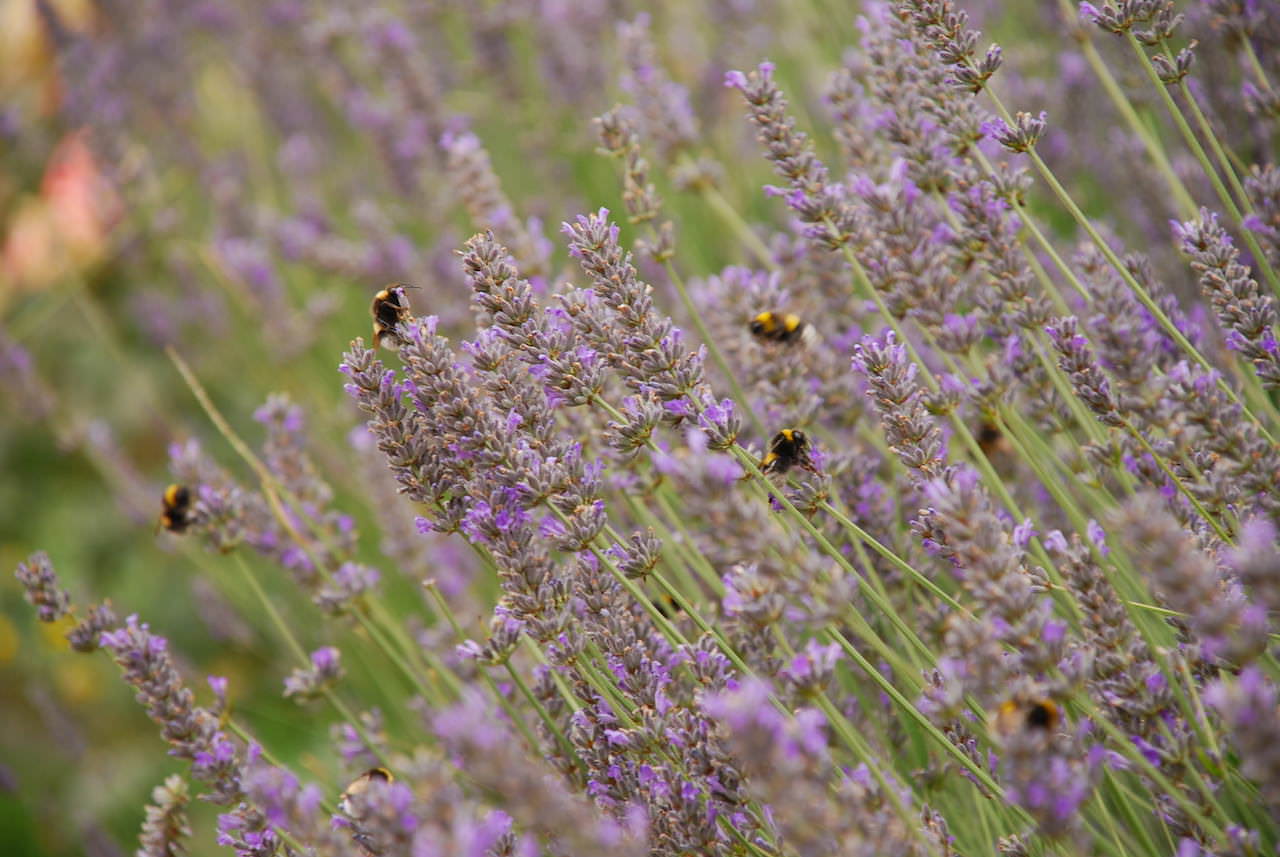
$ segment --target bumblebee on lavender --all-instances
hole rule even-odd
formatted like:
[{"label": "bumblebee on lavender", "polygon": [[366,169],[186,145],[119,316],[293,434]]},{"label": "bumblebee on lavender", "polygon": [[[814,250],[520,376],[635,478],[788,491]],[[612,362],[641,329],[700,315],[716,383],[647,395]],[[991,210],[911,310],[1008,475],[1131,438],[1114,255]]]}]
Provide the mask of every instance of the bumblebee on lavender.
[{"label": "bumblebee on lavender", "polygon": [[165,490],[162,497],[162,510],[159,523],[164,529],[174,533],[183,533],[190,525],[194,519],[190,489],[185,486],[177,484],[171,484]]},{"label": "bumblebee on lavender", "polygon": [[371,312],[373,319],[373,343],[375,350],[386,340],[391,347],[398,348],[402,341],[396,333],[396,327],[411,320],[412,316],[405,290],[413,287],[398,283],[392,284],[381,290],[374,296],[371,306]]},{"label": "bumblebee on lavender", "polygon": [[979,447],[986,456],[990,458],[994,455],[1012,453],[1012,447],[1008,439],[994,421],[984,419],[976,433],[976,440]]},{"label": "bumblebee on lavender", "polygon": [[1048,698],[1022,702],[1010,699],[1001,704],[992,717],[991,724],[993,731],[1002,736],[1007,737],[1016,733],[1035,731],[1052,732],[1060,722],[1061,716],[1058,705],[1052,700]]},{"label": "bumblebee on lavender", "polygon": [[813,332],[810,326],[795,314],[764,311],[752,318],[749,324],[749,329],[752,335],[761,341],[789,344],[809,339]]},{"label": "bumblebee on lavender", "polygon": [[768,451],[760,463],[761,471],[766,474],[784,474],[796,465],[815,473],[817,471],[810,457],[810,441],[803,431],[796,429],[783,429],[774,435],[770,442]]},{"label": "bumblebee on lavender", "polygon": [[355,817],[355,807],[351,800],[366,793],[373,782],[389,783],[394,782],[394,776],[384,767],[375,767],[366,771],[352,781],[343,792],[339,800],[339,809],[348,816]]}]

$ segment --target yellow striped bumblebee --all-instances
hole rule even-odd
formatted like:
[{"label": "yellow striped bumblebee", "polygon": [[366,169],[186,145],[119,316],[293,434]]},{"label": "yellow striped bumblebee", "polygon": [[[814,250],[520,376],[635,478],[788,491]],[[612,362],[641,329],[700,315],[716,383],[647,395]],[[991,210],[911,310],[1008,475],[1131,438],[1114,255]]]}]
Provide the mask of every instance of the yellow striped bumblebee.
[{"label": "yellow striped bumblebee", "polygon": [[988,458],[996,455],[1012,452],[1012,446],[997,424],[993,420],[983,419],[976,436],[977,445]]},{"label": "yellow striped bumblebee", "polygon": [[813,333],[811,327],[796,314],[764,311],[752,318],[749,324],[750,333],[759,340],[787,344],[809,339]]},{"label": "yellow striped bumblebee", "polygon": [[650,598],[650,601],[661,615],[667,619],[672,619],[684,611],[679,603],[668,593],[662,592],[656,597]]},{"label": "yellow striped bumblebee", "polygon": [[405,289],[414,287],[397,283],[392,284],[381,290],[374,296],[371,306],[371,314],[373,318],[373,344],[375,349],[379,347],[385,339],[391,347],[398,348],[402,343],[396,332],[397,325],[407,323],[412,318]]},{"label": "yellow striped bumblebee", "polygon": [[375,767],[366,771],[352,781],[343,792],[339,800],[339,810],[350,817],[356,817],[355,807],[352,802],[353,798],[363,795],[370,787],[373,782],[389,783],[394,782],[394,776],[384,767]]},{"label": "yellow striped bumblebee", "polygon": [[1021,702],[1011,699],[1002,703],[992,717],[991,726],[998,735],[1005,737],[1021,732],[1039,731],[1052,732],[1058,725],[1061,719],[1060,709],[1053,700],[1045,698]]},{"label": "yellow striped bumblebee", "polygon": [[766,474],[783,474],[797,465],[808,471],[816,473],[816,468],[810,458],[810,442],[805,433],[797,429],[783,429],[774,435],[770,442],[769,450],[760,463],[761,471]]},{"label": "yellow striped bumblebee", "polygon": [[183,533],[193,521],[192,498],[190,489],[183,485],[171,484],[165,490],[162,497],[162,511],[159,521],[159,525],[170,532],[177,533]]}]

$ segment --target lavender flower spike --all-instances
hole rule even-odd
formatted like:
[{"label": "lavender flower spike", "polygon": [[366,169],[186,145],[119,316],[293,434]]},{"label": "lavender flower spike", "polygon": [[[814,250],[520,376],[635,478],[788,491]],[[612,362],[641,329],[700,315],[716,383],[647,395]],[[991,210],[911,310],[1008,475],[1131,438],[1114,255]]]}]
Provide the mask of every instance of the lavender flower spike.
[{"label": "lavender flower spike", "polygon": [[308,668],[297,668],[286,678],[284,693],[285,697],[293,697],[300,701],[308,701],[316,698],[338,681],[343,675],[339,651],[331,645],[312,651]]},{"label": "lavender flower spike", "polygon": [[218,718],[208,710],[195,706],[193,693],[185,685],[174,664],[165,639],[151,633],[147,625],[139,622],[136,615],[128,617],[125,627],[102,634],[101,642],[124,672],[124,679],[137,690],[136,698],[146,709],[152,720],[161,726],[163,736],[172,746],[171,754],[191,761],[193,777],[212,786],[211,801],[224,805],[235,803],[242,795],[240,784],[240,768],[235,746],[218,727]]},{"label": "lavender flower spike", "polygon": [[562,230],[570,239],[570,252],[592,278],[598,295],[615,315],[621,334],[596,346],[610,351],[610,358],[617,365],[629,387],[636,391],[657,396],[667,408],[672,422],[677,424],[689,415],[691,401],[700,400],[704,385],[702,353],[683,351],[681,332],[654,308],[651,287],[640,279],[629,252],[625,252],[619,244],[619,228],[608,219],[609,210],[602,208],[591,215],[579,216],[573,224],[563,223]]},{"label": "lavender flower spike", "polygon": [[67,592],[58,588],[57,577],[47,553],[38,550],[16,568],[15,575],[24,588],[26,600],[36,607],[40,621],[48,623],[54,622],[66,615],[70,608],[70,597]]},{"label": "lavender flower spike", "polygon": [[1240,752],[1242,773],[1259,784],[1260,793],[1274,813],[1280,813],[1280,705],[1280,691],[1255,667],[1248,667],[1234,680],[1222,679],[1209,686],[1205,693],[1205,700],[1220,713],[1227,727],[1226,732]]},{"label": "lavender flower spike", "polygon": [[1198,276],[1202,292],[1211,302],[1220,323],[1227,334],[1228,345],[1252,362],[1265,388],[1280,388],[1280,347],[1275,334],[1276,312],[1271,295],[1264,294],[1246,266],[1239,262],[1239,252],[1226,230],[1219,224],[1217,215],[1201,208],[1199,219],[1173,224],[1174,232]]},{"label": "lavender flower spike", "polygon": [[184,853],[182,840],[190,836],[191,832],[185,809],[190,799],[186,782],[177,774],[170,776],[152,791],[152,803],[146,807],[145,818],[139,837],[139,847],[135,857],[175,857]]},{"label": "lavender flower spike", "polygon": [[742,92],[748,104],[750,118],[759,130],[759,139],[765,146],[767,159],[774,164],[775,170],[789,182],[790,187],[784,193],[787,203],[810,228],[805,234],[830,249],[838,249],[849,243],[858,230],[853,208],[842,199],[837,185],[831,183],[827,167],[819,160],[807,135],[795,129],[795,122],[786,114],[787,100],[773,79],[774,64],[765,62],[749,73],[731,71],[726,74],[725,84]]},{"label": "lavender flower spike", "polygon": [[1265,651],[1268,641],[1265,611],[1249,603],[1238,584],[1226,578],[1210,556],[1199,549],[1168,511],[1159,495],[1149,493],[1136,496],[1127,503],[1118,517],[1118,528],[1152,577],[1156,591],[1173,609],[1190,614],[1190,624],[1206,654],[1240,666],[1246,665]]}]

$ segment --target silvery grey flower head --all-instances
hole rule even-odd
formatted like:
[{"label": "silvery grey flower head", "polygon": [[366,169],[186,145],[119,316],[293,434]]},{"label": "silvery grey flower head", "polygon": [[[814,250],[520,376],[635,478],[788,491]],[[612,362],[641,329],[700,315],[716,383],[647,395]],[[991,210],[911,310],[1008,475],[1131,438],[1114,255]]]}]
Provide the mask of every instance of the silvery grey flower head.
[{"label": "silvery grey flower head", "polygon": [[501,803],[511,814],[518,827],[555,841],[572,854],[608,854],[620,857],[638,857],[648,851],[645,834],[646,818],[632,807],[621,806],[616,820],[603,813],[582,797],[567,790],[564,781],[550,776],[550,769],[525,754],[521,746],[478,695],[468,692],[457,705],[439,712],[432,718],[431,727],[451,754],[460,761],[473,781],[500,797]]},{"label": "silvery grey flower head", "polygon": [[1195,58],[1193,50],[1188,46],[1179,50],[1172,60],[1161,54],[1153,54],[1150,58],[1162,83],[1171,86],[1181,83],[1189,74]]},{"label": "silvery grey flower head", "polygon": [[523,629],[523,624],[499,609],[491,616],[489,638],[484,644],[469,639],[458,646],[458,656],[491,666],[502,665],[508,661],[519,642]]},{"label": "silvery grey flower head", "polygon": [[1093,789],[1088,770],[1072,740],[1051,730],[1031,727],[1021,729],[1005,741],[1001,760],[1008,798],[1029,812],[1037,823],[1038,832],[1047,837],[1060,838],[1077,834],[1080,823],[1079,809],[1091,796]]},{"label": "silvery grey flower head", "polygon": [[299,703],[312,700],[329,690],[344,674],[340,659],[340,653],[335,647],[327,646],[311,652],[309,666],[295,669],[284,681],[284,696],[295,698]]},{"label": "silvery grey flower head", "polygon": [[1253,420],[1244,418],[1243,407],[1220,389],[1218,373],[1200,371],[1180,362],[1168,371],[1167,397],[1180,407],[1182,417],[1191,429],[1194,446],[1217,457],[1213,473],[1233,481],[1223,492],[1225,496],[1239,496],[1241,502],[1264,512],[1275,522],[1280,522],[1280,450],[1265,436]]},{"label": "silvery grey flower head", "polygon": [[[1274,266],[1280,265],[1280,168],[1273,164],[1251,166],[1248,176],[1244,176],[1244,188],[1255,209],[1255,214],[1244,218],[1243,226],[1251,231],[1261,244],[1267,259]],[[1280,100],[1280,94],[1273,94],[1273,98]]]},{"label": "silvery grey flower head", "polygon": [[1150,20],[1159,6],[1163,5],[1162,0],[1119,0],[1115,3],[1105,2],[1099,7],[1090,2],[1082,2],[1079,7],[1080,15],[1103,29],[1118,35],[1128,32],[1135,24]]},{"label": "silvery grey flower head", "polygon": [[[571,407],[585,405],[593,401],[605,386],[608,365],[602,355],[575,336],[572,327],[562,322],[559,313],[539,308],[530,282],[521,277],[505,248],[496,242],[492,233],[483,233],[472,237],[462,250],[462,260],[473,295],[473,304],[507,347],[517,352],[529,368],[529,373],[539,380],[551,401]],[[500,370],[501,353],[491,361],[495,370]],[[485,344],[483,338],[477,341],[477,349]]]},{"label": "silvery grey flower head", "polygon": [[19,563],[15,572],[16,577],[25,590],[24,594],[27,601],[36,607],[39,619],[43,622],[55,622],[68,613],[71,604],[69,595],[66,591],[59,589],[57,577],[47,553],[39,551],[30,556],[25,562]]},{"label": "silvery grey flower head", "polygon": [[346,613],[356,608],[359,601],[363,596],[376,588],[381,575],[377,570],[364,564],[349,561],[341,564],[320,587],[314,598],[316,604],[329,613],[335,615]]},{"label": "silvery grey flower head", "polygon": [[541,225],[535,218],[521,224],[509,199],[502,190],[487,153],[479,138],[468,130],[460,133],[446,133],[441,141],[447,156],[449,173],[473,222],[479,227],[496,233],[513,252],[520,268],[526,276],[544,278],[550,274],[550,243],[540,233]]},{"label": "silvery grey flower head", "polygon": [[1261,517],[1255,517],[1245,522],[1240,529],[1236,547],[1226,553],[1226,563],[1235,573],[1248,592],[1251,599],[1273,613],[1280,614],[1280,550],[1276,550],[1277,531],[1273,522]]}]

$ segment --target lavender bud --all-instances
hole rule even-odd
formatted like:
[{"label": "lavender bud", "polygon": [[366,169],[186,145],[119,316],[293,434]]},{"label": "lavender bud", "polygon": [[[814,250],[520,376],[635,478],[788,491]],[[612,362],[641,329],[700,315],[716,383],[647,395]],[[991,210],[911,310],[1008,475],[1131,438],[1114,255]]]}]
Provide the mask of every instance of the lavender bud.
[{"label": "lavender bud", "polygon": [[608,549],[618,568],[629,578],[639,580],[647,578],[661,556],[662,543],[651,530],[633,532],[626,545],[615,544]]},{"label": "lavender bud", "polygon": [[725,85],[740,90],[747,102],[751,121],[758,127],[760,141],[764,144],[766,158],[773,163],[776,171],[788,181],[790,188],[784,195],[787,203],[812,230],[806,234],[828,249],[838,249],[850,242],[856,231],[855,215],[851,206],[842,199],[838,188],[830,183],[828,170],[815,154],[812,143],[804,133],[796,130],[794,120],[787,115],[787,101],[773,78],[774,64],[765,62],[747,74],[737,71],[726,73]]},{"label": "lavender bud", "polygon": [[1036,819],[1039,834],[1049,837],[1064,837],[1076,832],[1080,821],[1080,808],[1091,795],[1092,788],[1087,769],[1078,758],[1072,759],[1070,743],[1050,730],[1027,726],[1005,740],[1001,761],[1009,799],[1029,812]]},{"label": "lavender bud", "polygon": [[490,617],[490,638],[483,645],[471,640],[466,641],[458,647],[459,656],[492,666],[498,666],[506,663],[515,649],[523,632],[523,623],[500,610]]},{"label": "lavender bud", "polygon": [[925,41],[952,70],[955,85],[974,93],[980,92],[1001,64],[1002,56],[999,46],[992,43],[981,60],[976,59],[976,47],[979,31],[967,29],[968,15],[965,11],[956,9],[951,0],[902,0],[897,5],[899,14],[908,16]]},{"label": "lavender bud", "polygon": [[1100,421],[1106,425],[1119,427],[1124,425],[1111,391],[1109,381],[1098,365],[1088,345],[1088,340],[1080,333],[1077,319],[1073,316],[1061,318],[1044,327],[1059,354],[1058,365],[1068,376],[1077,395],[1093,412]]},{"label": "lavender bud", "polygon": [[327,646],[316,650],[310,654],[310,665],[305,668],[296,668],[284,681],[284,697],[294,697],[299,703],[313,700],[333,686],[344,675],[340,661],[340,653],[335,647]]},{"label": "lavender bud", "polygon": [[376,587],[380,577],[378,570],[362,564],[351,562],[344,562],[321,586],[314,599],[321,608],[333,615],[339,615],[353,610],[361,597]]},{"label": "lavender bud", "polygon": [[208,710],[195,706],[193,693],[184,684],[174,664],[165,639],[151,633],[147,625],[138,622],[137,616],[128,616],[125,627],[101,634],[101,646],[109,651],[124,673],[125,680],[137,690],[136,698],[146,709],[150,718],[161,726],[162,735],[172,746],[172,755],[192,761],[192,777],[211,786],[210,800],[223,805],[234,804],[240,797],[240,766],[235,746],[219,728],[217,717]]},{"label": "lavender bud", "polygon": [[102,633],[115,628],[119,621],[108,603],[104,602],[91,608],[87,617],[79,623],[68,633],[67,637],[72,648],[79,652],[87,653],[95,651],[100,647]]},{"label": "lavender bud", "polygon": [[[1273,266],[1280,266],[1280,169],[1273,164],[1253,165],[1244,180],[1245,191],[1255,208],[1255,214],[1245,218],[1244,227],[1252,231],[1265,250],[1266,256]],[[1277,113],[1280,114],[1280,91],[1271,96],[1277,101]]]},{"label": "lavender bud", "polygon": [[483,144],[474,133],[446,133],[441,142],[447,154],[447,169],[473,222],[482,230],[492,230],[513,252],[520,269],[532,277],[546,277],[550,271],[550,243],[539,233],[536,219],[524,224],[519,222],[512,204],[503,192]]},{"label": "lavender bud", "polygon": [[594,120],[604,151],[623,161],[623,201],[632,223],[642,223],[654,221],[661,212],[662,201],[655,187],[649,180],[649,163],[642,157],[638,135],[620,107],[615,107]]},{"label": "lavender bud", "polygon": [[58,588],[58,580],[48,555],[43,551],[34,552],[25,562],[18,563],[15,575],[24,588],[26,601],[36,607],[40,621],[50,623],[57,621],[67,614],[70,608],[70,597],[67,592]]},{"label": "lavender bud", "polygon": [[624,422],[609,420],[606,438],[609,447],[619,454],[624,461],[633,457],[650,443],[654,431],[666,416],[665,411],[655,396],[647,395],[625,397],[620,410],[625,418]]},{"label": "lavender bud", "polygon": [[881,343],[868,337],[854,349],[853,368],[865,376],[868,384],[867,394],[880,416],[890,449],[898,455],[905,465],[918,473],[922,481],[941,475],[943,466],[941,434],[934,420],[928,413],[923,401],[924,392],[916,381],[917,367],[908,360],[905,346],[898,343],[891,331]]},{"label": "lavender bud", "polygon": [[649,16],[643,13],[630,22],[623,22],[618,25],[619,50],[628,69],[621,81],[622,89],[633,96],[643,118],[646,135],[655,143],[660,161],[672,164],[679,155],[692,148],[698,137],[696,118],[690,106],[688,92],[684,87],[672,81],[658,60],[657,51],[649,31]]},{"label": "lavender bud", "polygon": [[1241,671],[1234,680],[1226,678],[1215,681],[1204,692],[1205,701],[1216,709],[1227,727],[1226,733],[1240,752],[1240,771],[1258,784],[1260,794],[1274,812],[1280,812],[1280,695],[1275,684],[1267,679],[1258,668],[1251,666]]},{"label": "lavender bud", "polygon": [[1162,497],[1151,493],[1136,495],[1123,507],[1116,520],[1118,528],[1151,577],[1156,591],[1172,609],[1188,614],[1190,626],[1209,657],[1215,657],[1240,666],[1246,665],[1265,651],[1268,641],[1265,611],[1249,603],[1238,584],[1226,578],[1208,555],[1198,548],[1191,537],[1166,509]]},{"label": "lavender bud", "polygon": [[783,669],[781,674],[788,687],[801,697],[814,696],[825,691],[834,673],[834,668],[840,657],[840,647],[834,643],[823,645],[809,639],[803,651],[797,653]]},{"label": "lavender bud", "polygon": [[1260,517],[1249,520],[1241,527],[1237,547],[1227,553],[1227,561],[1246,588],[1252,598],[1271,612],[1280,614],[1280,553],[1276,545],[1277,529],[1272,522]]},{"label": "lavender bud", "polygon": [[139,848],[135,853],[135,857],[178,857],[186,852],[182,841],[191,835],[185,808],[190,799],[186,782],[181,776],[174,774],[166,778],[163,784],[156,787],[152,793],[152,803],[145,808],[145,817],[139,837]]},{"label": "lavender bud", "polygon": [[1209,298],[1221,325],[1227,330],[1228,345],[1251,361],[1264,386],[1270,388],[1280,386],[1280,348],[1275,335],[1276,312],[1272,296],[1263,293],[1247,267],[1239,262],[1239,251],[1215,214],[1201,208],[1199,219],[1174,224],[1174,232],[1198,276],[1202,293]]},{"label": "lavender bud", "polygon": [[1135,23],[1147,21],[1151,18],[1157,0],[1120,0],[1115,4],[1106,1],[1100,8],[1089,2],[1082,2],[1079,7],[1081,16],[1107,31],[1117,35],[1122,35],[1133,27]]},{"label": "lavender bud", "polygon": [[1179,51],[1174,60],[1170,60],[1162,54],[1153,54],[1150,58],[1159,78],[1165,85],[1172,86],[1178,84],[1188,75],[1194,60],[1194,52],[1189,48],[1184,48]]},{"label": "lavender bud", "polygon": [[1011,151],[1024,153],[1032,149],[1043,135],[1047,126],[1045,112],[1041,111],[1037,118],[1028,113],[1019,111],[1016,115],[1013,128],[1004,123],[1004,128],[995,135],[998,142]]}]

